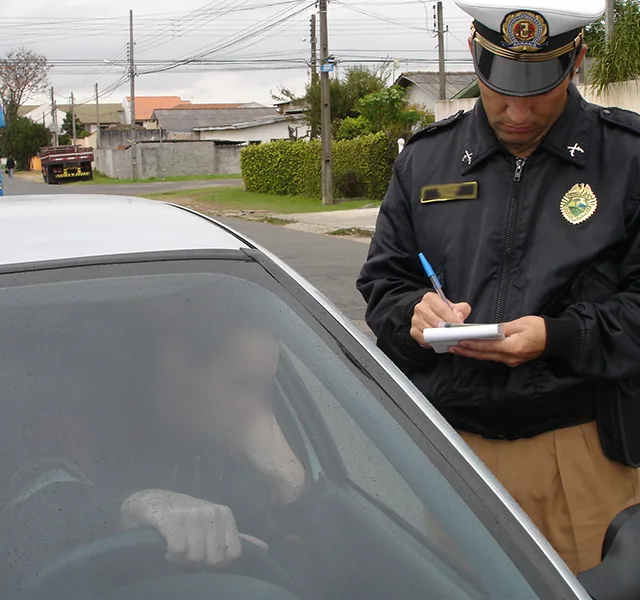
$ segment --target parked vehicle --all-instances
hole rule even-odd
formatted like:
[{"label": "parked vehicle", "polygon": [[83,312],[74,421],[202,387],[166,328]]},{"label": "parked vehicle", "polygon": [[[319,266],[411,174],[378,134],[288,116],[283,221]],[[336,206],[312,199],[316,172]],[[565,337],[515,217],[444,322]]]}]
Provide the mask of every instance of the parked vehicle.
[{"label": "parked vehicle", "polygon": [[[634,506],[615,521],[606,540],[604,563],[582,576],[586,591],[513,500],[440,415],[385,356],[317,290],[270,253],[220,223],[180,207],[142,199],[77,195],[35,196],[0,202],[0,380],[2,416],[0,427],[0,597],[12,599],[199,600],[281,599],[336,600],[589,600],[624,600],[640,597],[640,570],[637,565],[640,536],[640,511]],[[117,504],[138,485],[131,470],[143,456],[169,466],[172,491],[184,493],[177,481],[196,489],[207,472],[202,454],[190,455],[202,443],[190,435],[179,435],[194,409],[193,393],[209,416],[194,424],[206,436],[225,415],[222,405],[233,384],[243,390],[239,398],[247,420],[256,393],[269,398],[271,415],[305,471],[303,496],[275,512],[268,551],[243,540],[240,559],[213,569],[166,561],[166,541],[155,528],[122,530],[108,511],[108,491],[125,479]],[[210,367],[209,352],[223,359],[232,348],[237,325],[266,333],[277,358],[272,370],[263,370],[263,346],[253,341],[246,354],[224,364],[232,373]],[[96,538],[75,542],[67,537],[77,523],[104,529]],[[229,377],[225,393],[209,396],[209,387],[218,377]],[[149,413],[158,403],[174,412],[175,420],[162,420]],[[17,592],[8,585],[14,571],[21,570]],[[88,497],[103,501],[95,514]],[[239,497],[254,501],[250,486]],[[137,474],[156,485],[152,472]]]},{"label": "parked vehicle", "polygon": [[57,146],[41,148],[38,155],[41,161],[43,178],[46,183],[51,184],[65,183],[65,182],[81,180],[89,180],[93,179],[92,164],[94,157],[93,147],[71,146]]}]

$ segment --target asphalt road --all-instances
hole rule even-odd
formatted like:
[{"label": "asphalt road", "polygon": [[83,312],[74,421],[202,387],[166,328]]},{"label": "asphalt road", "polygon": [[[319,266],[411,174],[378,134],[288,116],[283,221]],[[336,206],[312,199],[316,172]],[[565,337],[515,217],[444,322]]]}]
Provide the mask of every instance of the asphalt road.
[{"label": "asphalt road", "polygon": [[[355,288],[355,280],[365,259],[368,246],[366,243],[287,229],[279,226],[237,219],[221,219],[225,223],[249,237],[281,258],[305,277],[336,304],[343,312],[363,329],[368,331],[364,322],[365,303]],[[36,194],[62,194],[73,193],[121,195],[140,195],[152,192],[169,191],[168,186],[182,186],[187,189],[194,189],[194,184],[199,183],[204,187],[231,185],[238,182],[213,181],[203,182],[147,183],[130,186],[124,184],[110,185],[81,186],[47,185],[16,178],[10,180],[4,177],[4,196]]]},{"label": "asphalt road", "polygon": [[110,194],[139,196],[144,194],[217,187],[242,186],[242,181],[238,179],[220,180],[206,180],[198,181],[194,180],[175,182],[158,182],[150,183],[105,185],[101,184],[91,185],[47,185],[39,181],[32,181],[18,177],[10,179],[4,175],[3,179],[5,195],[48,194]]}]

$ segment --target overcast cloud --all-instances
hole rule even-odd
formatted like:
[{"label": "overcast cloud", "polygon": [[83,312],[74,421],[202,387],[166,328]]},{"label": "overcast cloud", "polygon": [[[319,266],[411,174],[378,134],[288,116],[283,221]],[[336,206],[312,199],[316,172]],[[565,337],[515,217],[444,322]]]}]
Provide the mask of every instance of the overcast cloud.
[{"label": "overcast cloud", "polygon": [[[4,0],[2,10],[3,28],[0,32],[0,53],[22,45],[45,55],[53,65],[50,76],[59,103],[65,102],[72,91],[79,101],[89,100],[96,82],[101,90],[110,92],[101,102],[120,102],[128,92],[128,82],[124,79],[129,9],[133,9],[138,77],[136,81],[136,95],[176,95],[195,102],[272,102],[271,93],[284,86],[302,94],[309,75],[305,62],[310,56],[310,19],[315,9],[309,0],[183,0],[179,2],[164,0],[111,0],[107,3],[96,3],[85,0],[33,0],[26,2]],[[398,60],[397,71],[437,70],[437,40],[433,31],[435,2],[420,2],[416,0],[332,0],[329,5],[329,49],[340,61],[338,69],[360,62],[372,65],[386,57]],[[451,0],[444,0],[444,19],[449,31],[446,35],[447,65],[448,70],[471,70],[470,56],[466,46],[470,20]],[[184,65],[161,73],[146,74],[195,56],[218,63]]]}]

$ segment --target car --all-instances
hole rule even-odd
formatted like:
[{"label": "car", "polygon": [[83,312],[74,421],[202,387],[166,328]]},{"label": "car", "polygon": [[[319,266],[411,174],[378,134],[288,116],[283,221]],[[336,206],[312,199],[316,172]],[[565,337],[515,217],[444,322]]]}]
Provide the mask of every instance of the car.
[{"label": "car", "polygon": [[[576,579],[515,502],[442,417],[385,355],[316,289],[272,254],[223,224],[179,206],[131,197],[76,195],[7,197],[0,204],[0,364],[2,422],[0,429],[0,594],[2,598],[141,600],[240,600],[245,598],[479,600],[625,599],[640,597],[637,557],[640,540],[640,512],[636,506],[619,515],[608,533],[604,562]],[[209,561],[209,546],[197,558],[181,553],[165,556],[173,541],[152,510],[140,522],[124,525],[123,511],[142,491],[159,490],[198,508],[215,506],[243,536],[236,560]]]}]

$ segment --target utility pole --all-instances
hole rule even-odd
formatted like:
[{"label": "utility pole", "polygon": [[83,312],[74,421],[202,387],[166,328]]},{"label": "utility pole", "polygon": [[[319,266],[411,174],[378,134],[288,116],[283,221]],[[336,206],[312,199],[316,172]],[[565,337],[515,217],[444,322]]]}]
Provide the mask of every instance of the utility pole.
[{"label": "utility pole", "polygon": [[53,138],[54,146],[58,146],[59,141],[58,138],[57,110],[55,99],[55,95],[53,86],[50,90],[51,100],[51,108],[52,122]]},{"label": "utility pole", "polygon": [[311,83],[313,84],[317,79],[317,43],[316,20],[316,15],[312,13],[311,20],[310,31],[311,35],[310,39],[311,43]]},{"label": "utility pole", "polygon": [[72,129],[72,138],[73,144],[75,147],[76,143],[76,119],[75,104],[75,100],[73,92],[72,91],[71,95]]},{"label": "utility pole", "polygon": [[129,60],[130,94],[130,107],[131,129],[131,153],[132,175],[132,179],[136,180],[136,154],[137,152],[136,141],[135,104],[135,73],[134,50],[133,16],[133,9],[129,11],[130,22]]},{"label": "utility pole", "polygon": [[322,197],[323,205],[333,205],[333,199],[332,168],[331,147],[331,123],[330,100],[330,90],[329,71],[331,63],[329,57],[328,45],[327,0],[319,0],[320,22],[321,64],[321,126],[322,148]]},{"label": "utility pole", "polygon": [[606,0],[605,23],[605,41],[608,43],[612,39],[614,27],[614,0]]},{"label": "utility pole", "polygon": [[439,66],[439,100],[446,100],[446,82],[445,59],[444,31],[443,16],[443,8],[442,1],[437,1],[437,26],[438,44]]},{"label": "utility pole", "polygon": [[[314,13],[311,17],[310,33],[311,49],[310,65],[311,67],[311,86],[315,86],[318,82],[317,52],[317,37],[316,16]],[[317,125],[315,123],[311,125],[310,136],[311,139],[316,139],[318,135]]]},{"label": "utility pole", "polygon": [[96,132],[96,149],[99,148],[100,144],[101,129],[100,120],[99,97],[98,82],[95,85],[95,91],[96,113],[96,123],[97,127]]}]

